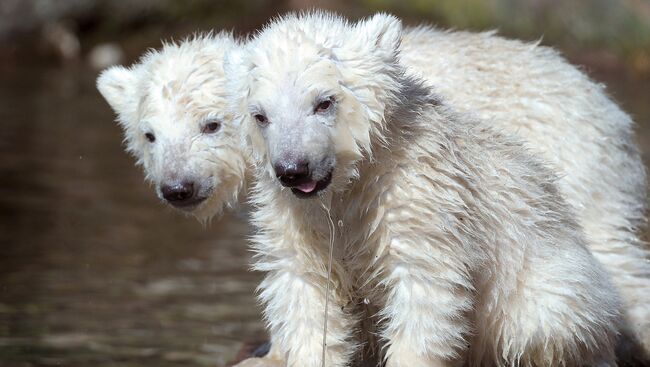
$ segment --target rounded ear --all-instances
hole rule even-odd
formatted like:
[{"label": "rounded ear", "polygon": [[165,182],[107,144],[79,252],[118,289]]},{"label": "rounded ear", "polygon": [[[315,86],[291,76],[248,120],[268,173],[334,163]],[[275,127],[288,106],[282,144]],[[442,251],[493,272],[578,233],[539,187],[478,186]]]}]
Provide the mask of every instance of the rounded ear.
[{"label": "rounded ear", "polygon": [[262,147],[265,143],[260,132],[251,125],[249,119],[248,108],[245,104],[246,98],[250,94],[249,81],[249,74],[254,66],[248,44],[243,46],[231,48],[224,56],[224,72],[226,77],[230,103],[230,108],[233,115],[238,116],[235,120],[241,141],[242,150],[242,154],[246,154],[255,160],[262,162],[266,162],[259,151],[255,151],[251,148],[254,146]]},{"label": "rounded ear", "polygon": [[134,113],[136,109],[137,103],[134,92],[136,79],[134,71],[128,69],[121,66],[114,66],[102,72],[97,80],[97,87],[99,91],[111,107],[119,116],[123,118]]},{"label": "rounded ear", "polygon": [[244,46],[240,47],[234,47],[230,49],[225,53],[224,58],[224,72],[228,74],[234,74],[238,73],[240,69],[244,68],[244,63],[246,51]]},{"label": "rounded ear", "polygon": [[138,100],[136,91],[137,85],[136,71],[119,66],[114,66],[102,72],[97,80],[97,87],[99,91],[117,115],[117,121],[123,130],[127,147],[126,149],[140,161],[141,157],[141,152],[138,147],[138,139],[135,138],[137,134],[137,126],[136,119]]},{"label": "rounded ear", "polygon": [[383,61],[390,62],[396,61],[402,35],[402,23],[398,18],[390,14],[379,13],[367,19],[360,21],[355,25],[358,43],[361,45],[372,48],[371,52],[380,57]]},{"label": "rounded ear", "polygon": [[248,51],[246,46],[242,46],[238,47],[234,47],[230,49],[225,53],[223,63],[224,73],[230,87],[234,87],[239,92],[241,92],[241,82],[245,80],[248,73],[251,69],[252,65],[249,58]]},{"label": "rounded ear", "polygon": [[243,98],[248,95],[248,75],[253,66],[250,60],[250,56],[246,46],[230,48],[224,55],[223,66],[227,89],[230,96],[231,104],[231,108],[237,109],[241,108],[240,103]]}]

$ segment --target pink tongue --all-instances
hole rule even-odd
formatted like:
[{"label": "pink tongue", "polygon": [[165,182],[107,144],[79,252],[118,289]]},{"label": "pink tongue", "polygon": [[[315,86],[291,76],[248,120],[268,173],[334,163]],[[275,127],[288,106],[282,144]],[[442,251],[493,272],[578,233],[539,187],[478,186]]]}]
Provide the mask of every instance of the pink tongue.
[{"label": "pink tongue", "polygon": [[311,182],[304,183],[297,186],[296,188],[301,191],[305,193],[309,193],[313,191],[316,187],[317,183],[316,181],[309,181]]}]

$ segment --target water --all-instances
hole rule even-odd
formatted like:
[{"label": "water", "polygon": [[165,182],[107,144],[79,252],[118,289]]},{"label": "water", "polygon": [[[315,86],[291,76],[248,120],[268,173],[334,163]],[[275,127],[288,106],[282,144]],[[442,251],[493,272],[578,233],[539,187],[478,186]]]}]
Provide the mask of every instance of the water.
[{"label": "water", "polygon": [[40,70],[16,70],[0,75],[0,157],[0,354],[0,366],[169,366],[200,365],[221,366],[233,358],[244,340],[265,339],[253,293],[260,276],[247,271],[248,254],[243,236],[249,230],[244,221],[229,216],[205,228],[193,219],[183,217],[160,204],[129,156],[122,151],[120,130],[113,122],[113,114],[95,90],[93,73],[80,70]]},{"label": "water", "polygon": [[[265,335],[253,294],[261,275],[246,271],[249,256],[243,236],[250,230],[242,220],[228,216],[206,228],[191,218],[185,218],[160,204],[149,187],[143,184],[142,175],[122,149],[120,132],[113,120],[113,114],[95,90],[93,72],[76,69],[23,69],[0,72],[0,296],[0,366],[222,366],[232,359],[244,341],[265,339]],[[650,82],[613,74],[595,75],[609,84],[614,97],[635,115],[646,157],[650,154]]]}]

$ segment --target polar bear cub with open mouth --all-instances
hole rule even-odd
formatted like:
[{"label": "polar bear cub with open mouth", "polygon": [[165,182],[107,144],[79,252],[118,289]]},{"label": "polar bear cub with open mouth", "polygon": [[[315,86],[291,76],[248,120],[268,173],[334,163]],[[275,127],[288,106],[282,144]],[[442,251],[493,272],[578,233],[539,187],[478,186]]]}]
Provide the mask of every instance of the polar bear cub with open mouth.
[{"label": "polar bear cub with open mouth", "polygon": [[[359,305],[365,303],[378,308],[376,319],[387,367],[450,366],[454,365],[551,366],[615,365],[614,346],[620,319],[620,302],[607,274],[586,248],[584,236],[558,191],[555,176],[524,149],[520,143],[494,131],[485,124],[450,110],[421,80],[409,75],[397,61],[402,24],[393,16],[379,15],[353,25],[333,15],[315,13],[276,19],[241,51],[227,53],[225,69],[235,112],[243,116],[243,129],[256,164],[253,221],[259,229],[253,241],[257,253],[256,268],[268,272],[260,290],[273,341],[290,367],[320,366],[326,299],[331,301],[327,314],[325,361],[327,366],[347,366],[359,342]],[[330,285],[327,272],[330,241],[334,252]]]},{"label": "polar bear cub with open mouth", "polygon": [[[630,128],[631,120],[605,94],[603,90],[547,48],[504,39],[493,35],[443,31],[422,27],[405,29],[400,47],[400,62],[409,70],[430,81],[454,108],[475,113],[498,128],[525,138],[530,148],[552,162],[562,175],[559,184],[566,199],[575,208],[578,221],[587,231],[590,249],[612,275],[623,293],[633,330],[648,344],[650,282],[647,278],[647,257],[634,231],[643,212],[644,196],[644,171]],[[238,126],[227,111],[225,80],[222,68],[223,54],[233,47],[241,47],[229,33],[205,35],[176,44],[167,44],[159,51],[150,51],[131,68],[113,67],[104,72],[98,80],[98,88],[119,116],[129,150],[138,160],[159,196],[176,208],[204,220],[235,203],[245,189],[249,174],[247,160],[238,145]]]}]

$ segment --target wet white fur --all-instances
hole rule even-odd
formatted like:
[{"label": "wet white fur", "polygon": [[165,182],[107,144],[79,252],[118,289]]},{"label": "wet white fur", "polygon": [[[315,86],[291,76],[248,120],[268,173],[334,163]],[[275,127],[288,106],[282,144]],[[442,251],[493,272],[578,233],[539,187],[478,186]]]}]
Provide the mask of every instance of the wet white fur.
[{"label": "wet white fur", "polygon": [[[586,364],[615,365],[613,349],[618,326],[619,301],[605,271],[586,249],[586,241],[570,207],[565,204],[556,185],[556,177],[516,140],[492,130],[488,124],[446,107],[431,90],[416,79],[405,76],[397,58],[402,29],[399,20],[382,14],[353,25],[332,15],[319,13],[281,18],[268,26],[243,49],[227,54],[226,72],[235,109],[244,116],[243,130],[256,162],[253,222],[259,229],[252,243],[257,252],[256,268],[268,273],[260,291],[273,340],[290,366],[319,366],[327,247],[329,240],[328,217],[341,224],[335,236],[335,259],[327,341],[327,366],[346,366],[358,340],[359,305],[364,298],[377,308],[387,367],[452,366],[467,362],[471,365],[574,366]],[[263,109],[272,123],[284,125],[286,134],[296,134],[295,127],[307,132],[302,134],[319,146],[312,147],[321,158],[333,150],[337,160],[332,186],[318,199],[300,200],[279,185],[268,162],[276,135],[259,128],[249,114]],[[315,139],[309,130],[324,131],[313,119],[299,127],[298,120],[307,115],[314,96],[328,92],[336,97],[336,113],[325,119],[327,139]]]},{"label": "wet white fur", "polygon": [[607,95],[604,85],[594,83],[582,72],[569,64],[553,49],[496,37],[493,32],[482,33],[450,32],[421,27],[406,32],[401,45],[401,62],[432,83],[448,104],[461,111],[475,114],[507,132],[523,138],[530,149],[541,154],[561,176],[558,183],[566,201],[573,206],[578,221],[584,229],[590,250],[611,274],[625,301],[630,336],[638,338],[646,354],[650,351],[650,257],[646,244],[639,239],[640,230],[645,228],[646,188],[646,172],[635,140],[633,121]]},{"label": "wet white fur", "polygon": [[[224,87],[223,56],[227,50],[238,45],[230,33],[198,36],[177,44],[173,43],[167,44],[159,51],[151,51],[142,57],[139,62],[129,68],[118,66],[110,68],[103,72],[97,80],[98,89],[118,115],[118,121],[124,131],[126,147],[143,167],[147,179],[155,185],[157,194],[161,197],[160,186],[187,180],[193,180],[202,195],[210,197],[192,212],[196,217],[205,220],[221,212],[223,208],[233,206],[245,184],[247,167],[239,146],[239,133],[231,127],[232,117],[226,113],[226,92]],[[223,126],[214,134],[202,134],[204,123],[218,120]],[[149,132],[155,134],[156,142],[150,143],[143,135]]]},{"label": "wet white fur", "polygon": [[[646,347],[650,348],[650,284],[647,257],[635,231],[642,217],[645,177],[638,151],[634,146],[631,121],[606,95],[603,86],[595,85],[582,73],[568,64],[551,49],[501,38],[489,33],[447,32],[424,27],[404,30],[400,57],[403,64],[432,83],[448,104],[459,110],[474,113],[501,128],[526,139],[528,148],[537,151],[561,173],[558,183],[568,202],[574,206],[578,220],[587,232],[589,247],[612,275],[622,292],[636,332],[642,336]],[[197,111],[211,107],[211,113],[223,114],[226,102],[221,98],[199,99],[187,92],[202,86],[207,88],[203,95],[223,95],[226,89],[216,80],[222,80],[221,57],[223,51],[235,45],[231,35],[219,34],[181,43],[166,45],[161,51],[152,51],[131,68],[116,67],[105,71],[98,80],[98,88],[118,114],[128,148],[145,168],[146,175],[156,186],[165,179],[172,168],[185,169],[195,177],[210,177],[223,182],[214,192],[214,197],[192,213],[203,219],[218,212],[240,193],[246,170],[244,161],[233,155],[237,149],[230,141],[220,142],[230,148],[210,151],[213,158],[200,159],[206,153],[196,149],[189,151],[188,137],[197,136],[197,128],[205,116]],[[154,112],[148,122],[155,125],[158,138],[165,142],[155,148],[143,139],[137,113],[138,107]],[[146,94],[156,93],[175,80],[183,80],[187,87],[176,91],[178,104],[144,98]],[[172,105],[180,112],[194,112],[196,117],[172,121],[162,107]],[[213,74],[216,82],[204,84],[200,78],[183,78],[192,72]],[[224,115],[225,131],[217,139],[229,139],[237,133],[227,126],[233,123]],[[212,63],[196,63],[195,59],[205,54],[211,55]],[[193,100],[193,111],[185,111],[188,98]],[[180,135],[173,139],[178,127]],[[151,102],[151,106],[137,106]],[[172,123],[177,128],[166,128]]]}]

